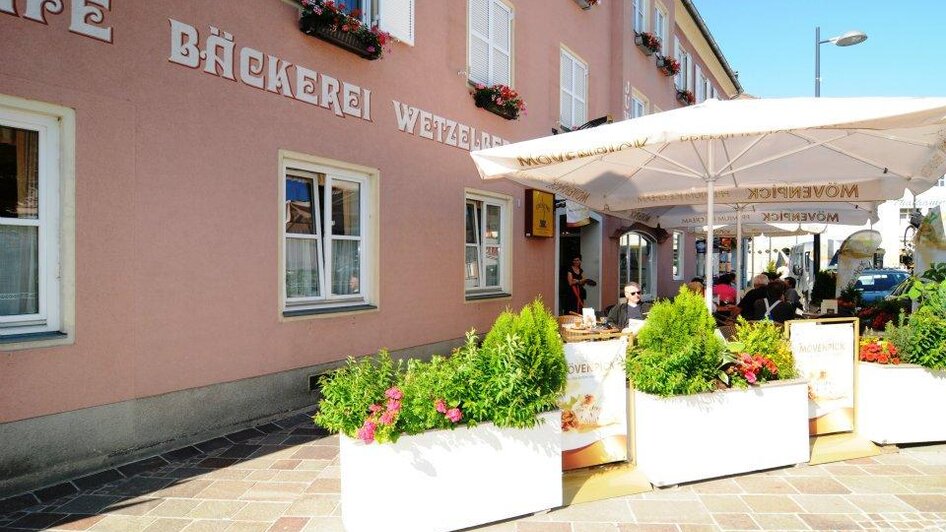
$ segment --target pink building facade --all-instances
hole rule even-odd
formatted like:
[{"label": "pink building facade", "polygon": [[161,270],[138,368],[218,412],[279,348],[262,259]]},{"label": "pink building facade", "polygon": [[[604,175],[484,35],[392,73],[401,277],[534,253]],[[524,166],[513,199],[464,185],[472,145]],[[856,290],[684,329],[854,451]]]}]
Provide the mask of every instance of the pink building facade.
[{"label": "pink building facade", "polygon": [[[680,107],[675,84],[692,91],[697,99],[734,97],[740,87],[690,1],[606,0],[584,11],[575,0],[362,0],[365,16],[400,38],[377,61],[299,31],[300,4],[287,0],[234,0],[226,2],[95,0],[0,0],[0,179],[0,498],[251,426],[315,403],[312,379],[346,359],[386,348],[404,357],[447,353],[470,328],[485,331],[503,308],[521,306],[538,296],[557,306],[560,265],[576,250],[584,254],[588,275],[600,281],[588,301],[600,309],[616,302],[621,281],[643,280],[651,297],[671,295],[694,268],[692,236],[674,233],[658,243],[652,231],[597,213],[580,229],[568,229],[557,215],[553,238],[525,237],[525,189],[508,181],[480,181],[469,155],[470,150],[547,135],[610,114],[615,120]],[[527,102],[528,114],[510,121],[473,105],[474,82],[510,84]],[[634,42],[635,30],[664,34],[662,54],[683,59],[684,77],[666,77]]]}]

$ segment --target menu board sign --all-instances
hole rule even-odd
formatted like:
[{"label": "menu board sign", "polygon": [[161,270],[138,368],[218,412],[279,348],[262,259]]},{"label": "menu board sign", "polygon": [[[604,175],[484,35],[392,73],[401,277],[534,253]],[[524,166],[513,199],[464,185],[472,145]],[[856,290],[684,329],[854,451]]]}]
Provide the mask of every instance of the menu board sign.
[{"label": "menu board sign", "polygon": [[563,469],[567,470],[627,460],[627,396],[624,363],[628,341],[626,335],[618,339],[603,341],[570,342],[565,344],[565,354],[568,366],[568,379],[565,394],[558,400],[562,412],[562,433]]},{"label": "menu board sign", "polygon": [[848,320],[839,321],[835,320],[800,320],[788,322],[791,348],[800,377],[808,380],[809,414],[809,429],[811,435],[817,435],[852,431],[854,427],[854,380],[856,353],[856,321]]}]

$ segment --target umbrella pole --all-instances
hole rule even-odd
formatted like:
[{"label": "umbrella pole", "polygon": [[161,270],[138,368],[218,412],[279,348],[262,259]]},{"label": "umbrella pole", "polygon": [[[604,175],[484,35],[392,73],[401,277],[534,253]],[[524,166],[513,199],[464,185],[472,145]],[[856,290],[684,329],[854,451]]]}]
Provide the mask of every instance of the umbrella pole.
[{"label": "umbrella pole", "polygon": [[741,297],[741,292],[743,284],[742,271],[742,260],[743,248],[742,231],[741,216],[743,207],[737,207],[737,231],[736,254],[736,258],[735,262],[736,266],[736,285],[737,297]]},{"label": "umbrella pole", "polygon": [[707,181],[707,235],[704,274],[705,278],[705,288],[704,292],[705,302],[708,310],[712,315],[713,309],[713,296],[712,269],[713,245],[715,216],[714,215],[714,192],[715,180],[711,176]]}]

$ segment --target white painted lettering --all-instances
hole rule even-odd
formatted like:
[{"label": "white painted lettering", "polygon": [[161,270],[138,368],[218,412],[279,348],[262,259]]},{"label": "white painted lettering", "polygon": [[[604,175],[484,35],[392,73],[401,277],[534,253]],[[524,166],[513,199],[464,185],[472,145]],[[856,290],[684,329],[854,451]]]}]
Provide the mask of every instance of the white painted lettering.
[{"label": "white painted lettering", "polygon": [[394,105],[397,124],[399,130],[413,134],[416,126],[416,121],[419,111],[418,109],[396,101],[393,101]]},{"label": "white painted lettering", "polygon": [[338,94],[340,85],[338,80],[323,73],[321,77],[321,106],[327,109],[331,109],[337,116],[342,117],[344,116],[339,103]]},{"label": "white painted lettering", "polygon": [[359,106],[359,102],[360,88],[356,85],[351,84],[347,82],[342,82],[342,109],[345,114],[356,117],[361,117]]},{"label": "white painted lettering", "polygon": [[179,22],[173,19],[169,19],[171,35],[171,52],[169,57],[169,61],[192,68],[198,68],[200,61],[197,45],[199,34],[195,28],[187,24]]},{"label": "white painted lettering", "polygon": [[317,73],[307,68],[296,65],[296,77],[295,94],[297,99],[313,105],[318,105],[317,93]]},{"label": "white painted lettering", "polygon": [[270,55],[267,55],[268,71],[265,90],[285,96],[293,98],[292,88],[289,82],[289,75],[287,69],[292,64]]},{"label": "white painted lettering", "polygon": [[205,45],[205,51],[203,55],[206,59],[203,71],[209,74],[216,75],[235,81],[233,63],[233,55],[234,45],[232,35],[226,32],[221,33],[217,28],[211,26],[211,36],[207,38]]},{"label": "white painted lettering", "polygon": [[429,139],[433,140],[432,118],[432,114],[426,111],[420,110],[420,127],[419,136]]},{"label": "white painted lettering", "polygon": [[45,13],[47,12],[51,14],[60,14],[63,10],[63,4],[62,0],[27,0],[26,5],[26,9],[23,15],[24,18],[45,24],[47,24]]},{"label": "white painted lettering", "polygon": [[103,23],[105,18],[104,11],[110,11],[110,0],[72,0],[70,31],[82,35],[108,43],[112,43],[112,28],[98,26]]},{"label": "white painted lettering", "polygon": [[240,78],[243,83],[259,89],[264,89],[264,54],[261,52],[252,48],[245,47],[240,50]]},{"label": "white painted lettering", "polygon": [[0,0],[0,13],[5,13],[13,15],[18,16],[14,2],[14,0]]}]

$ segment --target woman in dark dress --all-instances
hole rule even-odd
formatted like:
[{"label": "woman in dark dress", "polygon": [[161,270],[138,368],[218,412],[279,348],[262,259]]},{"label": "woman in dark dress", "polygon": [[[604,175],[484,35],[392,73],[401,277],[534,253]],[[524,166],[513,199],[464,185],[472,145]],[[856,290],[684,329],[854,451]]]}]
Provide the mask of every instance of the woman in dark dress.
[{"label": "woman in dark dress", "polygon": [[581,267],[581,257],[580,255],[573,258],[569,267],[564,270],[562,282],[563,290],[561,297],[562,315],[572,312],[581,313],[582,309],[585,305],[584,300],[587,294],[584,285],[594,283],[589,279],[583,278],[583,271]]}]

